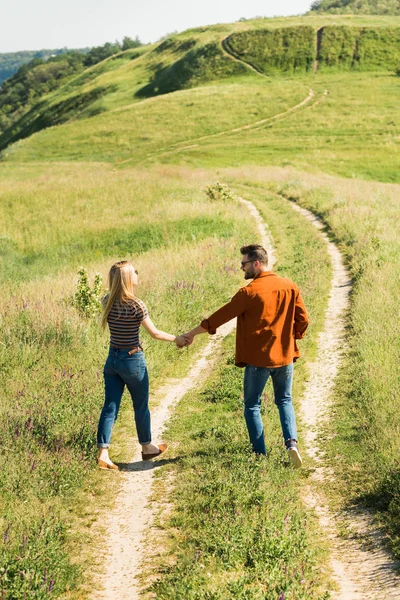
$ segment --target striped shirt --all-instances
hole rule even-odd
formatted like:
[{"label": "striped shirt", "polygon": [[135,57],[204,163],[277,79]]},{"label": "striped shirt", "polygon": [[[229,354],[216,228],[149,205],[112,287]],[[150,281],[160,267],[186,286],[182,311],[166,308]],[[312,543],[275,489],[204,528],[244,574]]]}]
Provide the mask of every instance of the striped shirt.
[{"label": "striped shirt", "polygon": [[[130,303],[121,303],[116,300],[113,305],[107,319],[110,331],[110,345],[118,347],[127,347],[132,348],[140,346],[139,329],[143,320],[148,317],[148,312],[145,304],[140,299],[136,299]],[[107,297],[102,300],[107,302]]]}]

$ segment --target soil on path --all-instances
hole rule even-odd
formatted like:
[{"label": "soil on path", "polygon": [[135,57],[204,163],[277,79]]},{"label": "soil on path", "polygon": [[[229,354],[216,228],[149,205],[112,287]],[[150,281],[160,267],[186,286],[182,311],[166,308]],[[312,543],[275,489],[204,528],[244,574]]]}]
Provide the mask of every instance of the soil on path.
[{"label": "soil on path", "polygon": [[[298,211],[316,227],[327,244],[327,249],[331,259],[333,273],[330,296],[326,313],[324,329],[319,335],[317,357],[316,361],[309,365],[309,376],[301,406],[307,452],[315,460],[317,467],[305,487],[303,498],[306,504],[315,511],[319,519],[322,530],[329,539],[331,551],[331,564],[338,590],[331,591],[331,597],[336,600],[375,600],[385,598],[392,600],[400,599],[400,579],[397,573],[399,566],[383,545],[383,536],[374,526],[369,512],[358,510],[349,510],[339,515],[331,512],[328,507],[328,503],[323,491],[324,484],[330,476],[329,470],[324,466],[323,458],[324,454],[320,441],[323,427],[328,418],[331,405],[334,382],[345,348],[344,332],[346,311],[349,305],[349,294],[351,290],[351,281],[338,249],[329,239],[325,232],[323,223],[309,211],[293,204],[294,209]],[[346,539],[339,535],[339,530],[347,531]]]},{"label": "soil on path", "polygon": [[[341,516],[330,513],[327,500],[323,492],[323,484],[330,475],[323,462],[323,449],[319,445],[321,429],[328,418],[333,386],[344,349],[345,312],[348,306],[351,281],[345,268],[339,251],[323,231],[324,226],[316,216],[296,205],[292,205],[318,228],[327,245],[333,268],[332,286],[326,314],[326,324],[319,337],[317,357],[315,362],[309,365],[309,377],[301,407],[302,418],[305,426],[305,443],[308,453],[316,460],[317,467],[304,488],[303,500],[319,517],[321,529],[329,540],[331,552],[331,565],[338,590],[331,590],[331,598],[335,600],[374,600],[385,598],[400,600],[400,580],[396,572],[398,565],[383,547],[381,533],[372,525],[372,521],[367,512],[353,511]],[[106,525],[107,537],[103,545],[107,560],[91,600],[139,600],[140,588],[137,578],[145,555],[144,539],[153,522],[155,512],[150,503],[154,470],[161,467],[168,458],[149,463],[141,462],[139,450],[125,472],[106,475],[123,477],[121,489],[116,500],[116,509],[109,514]],[[173,380],[157,393],[161,400],[158,410],[153,414],[153,429],[155,438],[161,437],[174,405],[203,379],[204,373],[212,369],[216,346],[234,329],[235,320],[220,327],[217,334],[211,337],[208,343],[186,377],[181,380]],[[267,248],[272,265],[275,259],[270,237],[257,209],[251,202],[240,198],[240,202],[250,211],[256,220],[261,243]],[[344,526],[354,534],[344,540],[338,532]]]},{"label": "soil on path", "polygon": [[[129,464],[125,466],[126,470],[115,473],[105,472],[106,477],[122,477],[122,484],[115,503],[115,508],[108,516],[104,529],[109,533],[103,545],[106,562],[97,581],[96,590],[91,596],[92,600],[137,600],[140,596],[140,587],[137,580],[145,554],[144,539],[152,524],[154,517],[154,510],[150,502],[154,470],[161,467],[168,458],[162,459],[152,462],[142,462],[139,449]],[[205,373],[212,369],[216,348],[228,334],[234,330],[237,320],[233,320],[219,328],[217,334],[212,336],[186,377],[179,380],[172,380],[157,393],[160,403],[158,408],[152,415],[152,425],[153,439],[161,438],[172,409],[184,395],[203,381]],[[239,201],[249,210],[256,221],[259,234],[259,241],[267,249],[271,268],[275,261],[271,239],[256,207],[250,202],[240,198]]]}]

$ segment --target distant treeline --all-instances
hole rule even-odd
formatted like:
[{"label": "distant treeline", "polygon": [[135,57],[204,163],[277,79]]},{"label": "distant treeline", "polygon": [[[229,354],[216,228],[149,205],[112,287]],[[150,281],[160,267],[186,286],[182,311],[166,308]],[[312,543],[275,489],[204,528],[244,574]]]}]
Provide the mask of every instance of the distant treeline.
[{"label": "distant treeline", "polygon": [[311,11],[314,12],[336,14],[357,14],[380,15],[400,15],[400,4],[399,0],[316,0],[311,7]]},{"label": "distant treeline", "polygon": [[342,26],[325,26],[316,33],[312,27],[300,26],[265,30],[253,30],[232,34],[225,42],[226,47],[234,56],[247,62],[260,72],[269,75],[281,73],[302,73],[310,71],[317,65],[319,70],[396,70],[400,64],[400,28],[362,28]]},{"label": "distant treeline", "polygon": [[70,77],[99,62],[124,50],[141,46],[142,44],[138,38],[125,37],[122,42],[109,43],[83,51],[79,50],[61,51],[54,55],[46,56],[46,51],[40,51],[41,56],[37,56],[19,68],[17,72],[3,83],[0,89],[0,134],[7,129],[24,114],[44,95],[58,88]]},{"label": "distant treeline", "polygon": [[[7,79],[14,75],[20,67],[34,59],[39,59],[46,60],[52,57],[72,51],[65,48],[62,49],[45,49],[37,51],[25,51],[5,53],[0,53],[0,85]],[[76,49],[75,52],[86,53],[90,48],[86,48],[84,49]]]}]

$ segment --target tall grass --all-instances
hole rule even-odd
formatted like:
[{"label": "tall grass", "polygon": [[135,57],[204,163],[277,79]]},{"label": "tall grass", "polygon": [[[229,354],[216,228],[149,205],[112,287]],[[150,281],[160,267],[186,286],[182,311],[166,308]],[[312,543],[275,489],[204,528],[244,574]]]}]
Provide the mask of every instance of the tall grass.
[{"label": "tall grass", "polygon": [[357,505],[370,507],[388,533],[388,540],[396,555],[400,557],[399,494],[399,433],[400,426],[398,406],[399,389],[399,335],[398,305],[399,289],[398,268],[400,263],[399,228],[397,219],[399,186],[335,178],[321,175],[314,176],[293,172],[289,175],[285,169],[253,170],[230,173],[232,177],[250,178],[259,185],[270,185],[284,197],[290,198],[320,215],[343,253],[353,279],[353,290],[347,330],[348,351],[342,364],[334,391],[334,404],[325,443],[326,454],[336,475],[330,487],[330,496],[336,508]]},{"label": "tall grass", "polygon": [[[270,383],[265,389],[263,416],[268,454],[267,459],[252,456],[243,417],[242,385],[243,371],[233,365],[233,339],[227,339],[217,368],[196,394],[191,393],[179,404],[167,433],[175,459],[159,475],[155,496],[168,498],[167,517],[163,510],[157,524],[157,541],[149,539],[148,544],[162,547],[158,576],[145,597],[169,598],[218,599],[317,599],[329,598],[324,540],[320,539],[312,515],[305,511],[299,498],[301,475],[289,469],[283,446],[278,416]],[[314,355],[317,336],[322,323],[329,290],[330,264],[323,242],[317,237],[311,225],[306,223],[290,207],[271,194],[266,185],[253,186],[251,180],[231,179],[235,191],[256,203],[272,231],[278,252],[277,273],[291,277],[299,283],[311,316],[311,329],[302,343],[303,358],[295,365],[295,399],[300,395],[306,376],[304,363]],[[153,581],[155,564],[152,560],[143,574],[144,585],[149,572]]]},{"label": "tall grass", "polygon": [[400,503],[399,486],[400,474],[398,462],[400,447],[399,437],[400,423],[398,405],[400,390],[398,297],[400,293],[398,270],[400,262],[400,232],[398,224],[398,187],[337,182],[334,186],[300,186],[295,192],[301,204],[321,214],[342,248],[354,280],[354,286],[348,332],[349,351],[335,390],[336,404],[331,426],[336,435],[328,445],[341,479],[334,486],[339,487],[345,503],[365,504],[375,509],[390,533],[390,541],[396,555],[400,557],[400,529],[398,517]]},{"label": "tall grass", "polygon": [[324,70],[347,70],[394,71],[400,60],[399,44],[400,36],[400,28],[364,28],[340,26],[327,26],[322,28],[319,34],[318,58],[318,68]]},{"label": "tall grass", "polygon": [[233,34],[226,39],[226,46],[233,55],[250,64],[259,71],[267,75],[302,73],[311,71],[315,58],[316,34],[312,27],[306,26],[299,26],[259,30],[254,30]]},{"label": "tall grass", "polygon": [[[0,516],[1,546],[0,588],[5,599],[59,597],[67,592],[81,599],[82,571],[93,558],[97,540],[90,527],[98,512],[107,509],[112,499],[96,469],[95,458],[95,433],[103,396],[102,367],[107,349],[107,335],[101,333],[98,324],[89,324],[80,318],[67,301],[72,295],[77,278],[74,257],[65,263],[52,262],[49,255],[49,267],[45,278],[33,263],[30,281],[24,281],[26,273],[17,268],[13,271],[13,282],[2,284],[2,342],[0,346],[0,443],[4,463],[1,473]],[[131,246],[129,254],[141,274],[140,296],[146,303],[157,326],[168,331],[182,331],[203,317],[204,305],[213,307],[227,299],[227,290],[236,280],[232,259],[235,249],[248,239],[253,226],[249,218],[236,208],[217,201],[209,202],[203,190],[206,182],[201,176],[196,179],[169,176],[169,183],[153,176],[154,205],[159,197],[154,190],[170,187],[169,204],[155,207],[154,212],[163,213],[169,236],[153,247]],[[168,376],[185,373],[190,359],[187,353],[179,353],[173,345],[155,343],[143,336],[153,391]],[[71,232],[78,230],[80,223],[72,219],[75,188],[68,167],[64,167],[66,179],[61,189],[65,202],[59,209],[58,234],[69,217]],[[132,436],[133,420],[116,428],[113,444],[113,457],[129,460],[130,446],[121,438],[122,434]],[[89,269],[101,272],[104,278],[111,262],[127,256],[113,255],[105,247],[99,249],[99,256],[90,255]],[[210,212],[214,214],[212,231],[208,230],[203,237],[190,228],[191,214],[205,219]],[[27,227],[27,248],[36,243],[51,249],[54,230],[40,239],[33,221],[31,230]],[[145,220],[150,203],[137,203],[134,221]],[[114,224],[126,230],[130,206],[126,206],[126,219],[121,209],[119,222],[109,216]],[[18,235],[18,216],[8,221],[8,235]],[[125,173],[120,175],[120,189],[132,183]],[[27,191],[27,207],[32,180],[20,181]],[[186,220],[188,229],[184,236],[180,224]],[[41,214],[51,211],[44,200]],[[122,411],[121,422],[130,412]],[[92,226],[93,233],[98,225],[94,220]],[[90,248],[92,236],[86,236]],[[40,198],[32,193],[38,204]],[[104,204],[106,218],[108,204]]]}]

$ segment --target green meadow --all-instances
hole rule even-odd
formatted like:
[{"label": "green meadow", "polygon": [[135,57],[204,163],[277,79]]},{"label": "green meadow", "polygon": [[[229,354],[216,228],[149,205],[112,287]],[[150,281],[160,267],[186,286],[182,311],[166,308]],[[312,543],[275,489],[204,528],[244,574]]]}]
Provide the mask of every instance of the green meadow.
[{"label": "green meadow", "polygon": [[[108,340],[96,321],[83,318],[71,303],[81,265],[88,269],[91,282],[98,271],[106,287],[106,275],[113,261],[130,258],[139,272],[140,294],[158,328],[175,333],[187,330],[227,300],[243,282],[238,248],[257,239],[256,223],[235,198],[240,195],[256,204],[271,231],[278,259],[276,270],[299,283],[312,318],[296,369],[295,403],[299,401],[307,374],[307,361],[313,360],[329,294],[330,264],[325,248],[315,232],[289,205],[295,201],[319,214],[344,256],[354,282],[346,333],[347,349],[335,387],[332,414],[326,429],[326,463],[334,469],[335,483],[328,491],[332,507],[368,506],[388,534],[390,548],[400,557],[399,492],[399,377],[398,270],[400,257],[398,215],[400,140],[398,105],[400,79],[391,67],[369,71],[336,69],[301,72],[259,73],[248,65],[242,45],[232,56],[221,44],[222,39],[239,33],[256,40],[261,36],[247,33],[309,25],[314,33],[321,27],[398,28],[400,17],[312,16],[296,18],[246,21],[178,33],[153,46],[126,51],[92,67],[47,96],[0,137],[0,290],[0,443],[4,462],[0,473],[0,587],[3,599],[85,598],[96,586],[96,548],[103,543],[102,516],[111,509],[119,488],[118,476],[112,485],[96,467],[95,434],[103,397],[102,370]],[[156,490],[168,490],[168,516],[158,515],[159,532],[166,550],[158,566],[144,565],[144,581],[150,569],[153,583],[145,586],[144,597],[210,599],[327,599],[331,588],[327,543],[314,515],[300,501],[302,484],[314,466],[307,457],[302,472],[294,472],[287,466],[270,386],[266,389],[264,417],[270,456],[265,462],[250,457],[241,406],[241,371],[232,365],[232,339],[227,339],[203,387],[181,401],[165,434],[175,460],[158,472]],[[172,345],[154,341],[143,335],[153,393],[171,376],[184,376],[206,339],[179,353]],[[127,397],[113,437],[113,460],[129,462],[134,446],[133,420]],[[210,199],[205,189],[220,180],[228,185],[233,197]]]},{"label": "green meadow", "polygon": [[[400,130],[397,115],[397,103],[400,90],[400,78],[391,73],[343,73],[328,76],[324,74],[271,79],[258,75],[232,82],[176,92],[87,120],[83,128],[81,121],[73,121],[58,128],[49,128],[12,146],[4,152],[7,163],[44,161],[109,162],[116,166],[130,166],[159,163],[212,168],[216,166],[267,165],[288,166],[311,172],[321,171],[346,177],[360,177],[377,181],[399,182]],[[308,95],[310,88],[315,92],[314,98],[298,110],[288,113],[277,120],[257,126],[257,122],[284,112],[300,103]],[[255,125],[248,129],[209,139],[199,139],[249,125]],[[179,145],[190,146],[182,151]]]}]

